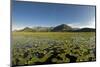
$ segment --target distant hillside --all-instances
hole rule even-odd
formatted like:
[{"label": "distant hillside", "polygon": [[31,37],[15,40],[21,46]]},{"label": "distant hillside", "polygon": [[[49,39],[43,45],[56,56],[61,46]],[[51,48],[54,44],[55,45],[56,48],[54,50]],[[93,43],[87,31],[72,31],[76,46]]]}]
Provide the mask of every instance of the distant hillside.
[{"label": "distant hillside", "polygon": [[26,27],[24,29],[16,30],[13,31],[17,32],[50,32],[53,27],[36,27],[32,28]]},{"label": "distant hillside", "polygon": [[83,29],[74,30],[74,32],[95,32],[96,30],[97,29],[89,28],[81,28]]},{"label": "distant hillside", "polygon": [[34,27],[33,29],[37,32],[50,32],[51,31],[53,27]]},{"label": "distant hillside", "polygon": [[31,28],[27,27],[23,28],[25,29],[17,30],[17,32],[22,32],[20,31],[25,32],[34,32],[36,31]]},{"label": "distant hillside", "polygon": [[53,28],[52,31],[55,32],[61,32],[72,31],[73,30],[72,27],[69,26],[65,24],[60,24],[62,25],[59,25]]},{"label": "distant hillside", "polygon": [[60,24],[62,25],[59,25],[55,27],[36,27],[32,28],[26,27],[23,29],[19,30],[15,30],[15,32],[95,32],[96,30],[97,29],[89,28],[72,28],[72,27],[65,24]]}]

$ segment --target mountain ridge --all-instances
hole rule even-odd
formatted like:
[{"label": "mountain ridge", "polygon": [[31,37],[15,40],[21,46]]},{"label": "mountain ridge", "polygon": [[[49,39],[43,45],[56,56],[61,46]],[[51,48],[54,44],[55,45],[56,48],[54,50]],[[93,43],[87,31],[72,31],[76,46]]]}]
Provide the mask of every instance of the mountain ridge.
[{"label": "mountain ridge", "polygon": [[32,28],[28,27],[22,28],[24,29],[16,30],[14,31],[16,32],[95,32],[97,30],[94,28],[86,28],[88,27],[80,28],[73,28],[70,26],[66,24],[61,24],[59,25],[58,25],[54,27],[40,27],[40,26]]}]

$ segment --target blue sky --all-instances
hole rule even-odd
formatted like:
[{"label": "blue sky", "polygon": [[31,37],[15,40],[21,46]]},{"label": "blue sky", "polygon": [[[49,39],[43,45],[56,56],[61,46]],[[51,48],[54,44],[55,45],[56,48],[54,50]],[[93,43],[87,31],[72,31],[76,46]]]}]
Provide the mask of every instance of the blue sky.
[{"label": "blue sky", "polygon": [[73,27],[90,27],[95,28],[95,6],[84,6],[78,5],[58,4],[43,3],[31,2],[14,1],[12,7],[12,21],[13,29],[23,28],[27,26],[29,27],[44,26],[48,27],[49,25],[49,27],[52,26],[56,26],[62,24],[67,24]]}]

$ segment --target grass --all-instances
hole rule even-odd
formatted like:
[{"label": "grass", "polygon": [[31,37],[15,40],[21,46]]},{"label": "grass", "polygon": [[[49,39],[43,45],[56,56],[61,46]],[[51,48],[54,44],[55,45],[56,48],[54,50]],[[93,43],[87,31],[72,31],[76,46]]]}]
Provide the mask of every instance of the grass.
[{"label": "grass", "polygon": [[13,66],[28,65],[46,64],[63,63],[82,62],[83,61],[95,61],[96,59],[95,52],[96,54],[95,49],[95,32],[13,32],[12,35],[12,64]]}]

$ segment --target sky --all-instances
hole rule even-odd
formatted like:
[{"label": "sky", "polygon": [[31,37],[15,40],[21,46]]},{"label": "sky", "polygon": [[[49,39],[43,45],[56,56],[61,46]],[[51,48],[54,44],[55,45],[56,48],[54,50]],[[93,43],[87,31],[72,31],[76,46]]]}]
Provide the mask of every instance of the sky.
[{"label": "sky", "polygon": [[12,28],[14,29],[18,29],[26,27],[34,27],[38,26],[49,27],[53,27],[61,24],[65,24],[78,28],[76,27],[82,28],[84,27],[95,28],[95,6],[83,5],[85,6],[80,5],[64,4],[60,4],[48,3],[32,2],[17,1],[13,1],[12,8]]}]

